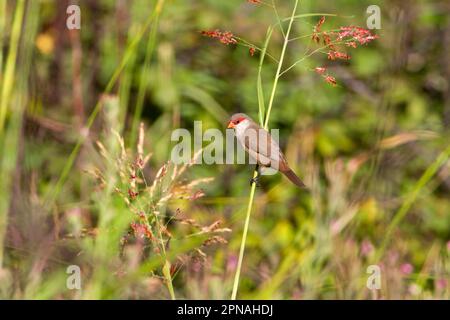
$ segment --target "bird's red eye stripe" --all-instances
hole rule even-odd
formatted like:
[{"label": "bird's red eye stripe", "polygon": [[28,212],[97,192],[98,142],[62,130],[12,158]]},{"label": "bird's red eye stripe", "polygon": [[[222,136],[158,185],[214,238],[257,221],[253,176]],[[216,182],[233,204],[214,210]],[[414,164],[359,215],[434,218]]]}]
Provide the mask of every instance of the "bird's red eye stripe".
[{"label": "bird's red eye stripe", "polygon": [[247,119],[245,117],[241,117],[239,118],[235,121],[235,123],[239,123]]}]

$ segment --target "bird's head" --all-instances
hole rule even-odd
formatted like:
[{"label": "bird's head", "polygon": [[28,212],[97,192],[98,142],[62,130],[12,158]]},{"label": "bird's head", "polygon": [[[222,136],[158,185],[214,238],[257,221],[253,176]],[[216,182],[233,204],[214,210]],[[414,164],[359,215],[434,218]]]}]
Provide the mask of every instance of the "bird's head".
[{"label": "bird's head", "polygon": [[228,128],[232,128],[234,129],[239,126],[246,125],[244,126],[248,125],[251,120],[250,119],[246,114],[241,113],[237,113],[233,115],[232,115],[228,123],[227,129]]}]

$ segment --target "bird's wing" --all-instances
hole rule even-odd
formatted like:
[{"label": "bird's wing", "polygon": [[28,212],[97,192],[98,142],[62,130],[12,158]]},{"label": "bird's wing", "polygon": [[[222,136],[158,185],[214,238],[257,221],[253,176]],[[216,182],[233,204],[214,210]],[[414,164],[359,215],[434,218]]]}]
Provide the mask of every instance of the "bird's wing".
[{"label": "bird's wing", "polygon": [[260,127],[255,125],[251,125],[247,130],[247,134],[241,142],[246,150],[252,157],[256,159],[258,163],[268,167],[273,167],[276,169],[284,170],[278,167],[283,166],[286,161],[282,152],[281,151],[279,146],[276,141],[272,139],[271,135],[264,129]]}]

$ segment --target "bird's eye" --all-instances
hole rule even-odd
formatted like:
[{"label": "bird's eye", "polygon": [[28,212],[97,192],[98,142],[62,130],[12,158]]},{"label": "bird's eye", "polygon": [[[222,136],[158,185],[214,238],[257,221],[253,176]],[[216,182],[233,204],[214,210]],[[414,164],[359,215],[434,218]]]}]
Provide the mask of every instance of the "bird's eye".
[{"label": "bird's eye", "polygon": [[237,124],[241,121],[238,120],[236,120],[235,123]]}]

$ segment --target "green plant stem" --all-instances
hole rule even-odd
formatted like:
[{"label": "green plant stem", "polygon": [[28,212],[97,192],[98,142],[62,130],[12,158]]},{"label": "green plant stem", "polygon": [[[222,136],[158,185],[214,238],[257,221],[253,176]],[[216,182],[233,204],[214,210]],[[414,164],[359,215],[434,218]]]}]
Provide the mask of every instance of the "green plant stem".
[{"label": "green plant stem", "polygon": [[273,32],[273,28],[271,25],[267,30],[265,43],[263,49],[261,50],[261,54],[258,68],[257,85],[258,104],[259,108],[259,117],[260,125],[262,126],[264,125],[265,107],[265,102],[263,89],[262,82],[262,68],[264,63],[264,59],[266,54],[267,48],[271,38]]},{"label": "green plant stem", "polygon": [[22,26],[23,16],[24,18],[25,0],[21,0],[17,2],[15,12],[14,19],[12,27],[9,50],[6,62],[5,72],[4,76],[2,80],[1,95],[0,104],[0,136],[2,133],[4,128],[8,106],[14,83],[17,56],[19,47],[19,43]]},{"label": "green plant stem", "polygon": [[7,6],[6,0],[0,0],[0,87],[1,89],[3,74],[3,52],[4,44],[3,44],[5,37],[6,14]]},{"label": "green plant stem", "polygon": [[286,32],[286,36],[284,40],[283,46],[278,65],[277,71],[275,76],[271,94],[268,107],[267,113],[265,119],[264,127],[267,131],[268,127],[268,122],[270,118],[270,114],[272,109],[273,103],[278,82],[283,64],[284,59],[287,46],[289,41],[289,37],[292,26],[294,20],[296,9],[297,11],[298,0],[296,0],[292,14],[287,31]]},{"label": "green plant stem", "polygon": [[138,128],[140,122],[143,109],[146,87],[148,83],[147,78],[150,72],[150,64],[154,51],[156,45],[156,41],[159,22],[159,18],[161,14],[165,1],[166,0],[158,0],[155,6],[154,13],[155,11],[155,17],[152,23],[148,37],[144,61],[140,75],[138,90],[135,108],[133,116],[132,125],[130,133],[130,144],[135,146]]},{"label": "green plant stem", "polygon": [[[23,20],[25,12],[25,0],[19,0],[16,6],[9,45],[9,49],[4,76],[1,85],[0,116],[0,147],[2,151],[0,155],[0,188],[1,192],[0,197],[0,270],[3,266],[4,246],[3,242],[5,238],[8,220],[8,213],[11,196],[11,191],[18,153],[18,146],[22,121],[23,108],[27,96],[22,92],[26,92],[24,76],[26,79],[28,72],[28,63],[23,63],[17,67],[22,71],[22,74],[18,73],[16,78],[15,72],[17,63],[18,52],[20,45],[20,36],[22,32]],[[15,109],[7,126],[4,126],[8,107],[15,104]]]},{"label": "green plant stem", "polygon": [[281,33],[282,33],[284,39],[287,36],[285,35],[283,27],[282,22],[278,13],[278,11],[276,7],[275,2],[276,1],[272,0],[272,7],[274,11],[275,15],[277,19],[277,24],[279,25]]},{"label": "green plant stem", "polygon": [[159,239],[161,247],[162,254],[163,260],[164,258],[163,274],[172,300],[176,300],[175,294],[174,291],[172,278],[170,270],[170,266],[171,266],[170,262],[167,257],[166,248],[165,250],[165,245],[161,231],[161,226],[158,215],[155,215],[155,219],[158,231]]},{"label": "green plant stem", "polygon": [[[237,267],[234,279],[233,288],[231,298],[231,300],[236,300],[239,283],[242,264],[244,256],[246,239],[247,237],[251,213],[252,208],[255,194],[256,187],[256,183],[254,179],[253,179],[247,208],[246,217],[240,248],[240,250]],[[284,40],[282,51],[279,59],[277,71],[274,80],[270,98],[267,113],[265,119],[264,127],[267,131],[268,123],[273,104],[278,82],[278,81],[286,51],[287,46],[289,41],[289,37],[292,26],[297,8],[298,0],[296,0],[289,23]],[[253,174],[253,178],[257,178],[258,173],[256,169]]]},{"label": "green plant stem", "polygon": [[[237,269],[235,274],[232,293],[231,300],[236,300],[237,293],[238,289],[240,276],[244,254],[246,241],[248,230],[250,219],[252,206],[256,188],[256,183],[252,182],[250,194],[247,209],[246,216],[242,238],[241,242],[239,255]],[[259,173],[255,170],[252,178],[256,178],[257,174]]]}]

